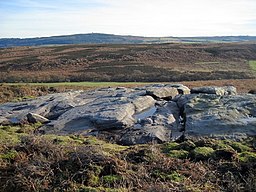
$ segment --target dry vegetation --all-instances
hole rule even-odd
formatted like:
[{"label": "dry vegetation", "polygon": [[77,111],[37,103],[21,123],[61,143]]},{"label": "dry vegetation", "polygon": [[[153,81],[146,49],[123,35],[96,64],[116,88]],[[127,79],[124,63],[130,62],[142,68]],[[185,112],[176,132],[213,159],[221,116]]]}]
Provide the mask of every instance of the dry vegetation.
[{"label": "dry vegetation", "polygon": [[0,82],[54,82],[77,81],[139,81],[147,82],[180,81],[203,80],[234,79],[246,79],[255,78],[255,72],[252,68],[252,64],[256,58],[256,45],[252,43],[228,43],[226,44],[178,44],[132,45],[77,45],[42,47],[21,47],[0,49]]},{"label": "dry vegetation", "polygon": [[0,149],[0,191],[11,192],[20,191],[81,191],[85,192],[110,191],[183,191],[191,192],[194,191],[253,191],[256,186],[256,139],[252,138],[243,142],[237,142],[226,140],[216,140],[206,139],[185,141],[180,143],[171,142],[164,144],[156,144],[140,145],[127,147],[109,143],[94,137],[64,136],[48,135],[38,136],[33,133],[40,125],[22,125],[14,127],[0,127],[1,144]]}]

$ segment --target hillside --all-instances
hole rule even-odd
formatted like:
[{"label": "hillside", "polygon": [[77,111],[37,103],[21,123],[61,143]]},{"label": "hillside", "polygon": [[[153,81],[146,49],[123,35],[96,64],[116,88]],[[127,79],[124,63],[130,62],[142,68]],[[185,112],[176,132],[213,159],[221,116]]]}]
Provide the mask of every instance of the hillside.
[{"label": "hillside", "polygon": [[0,39],[0,47],[4,47],[27,46],[34,46],[55,45],[78,44],[141,44],[146,43],[150,44],[155,43],[169,43],[173,42],[178,43],[182,42],[191,43],[204,43],[215,42],[213,43],[220,42],[239,42],[256,41],[256,36],[224,36],[202,37],[149,37],[131,36],[127,36],[107,34],[95,33],[89,34],[78,34],[74,35],[56,36],[49,37],[31,38],[19,39],[21,38],[4,38]]},{"label": "hillside", "polygon": [[65,82],[69,81],[73,82],[78,81],[116,81],[125,82],[130,81],[151,82],[205,80],[238,79],[250,79],[255,78],[256,44],[252,43],[242,43],[184,44],[173,43],[169,44],[141,44],[133,45],[129,44],[89,45],[71,45],[59,46],[37,47],[26,47],[4,48],[0,49],[0,82]]}]

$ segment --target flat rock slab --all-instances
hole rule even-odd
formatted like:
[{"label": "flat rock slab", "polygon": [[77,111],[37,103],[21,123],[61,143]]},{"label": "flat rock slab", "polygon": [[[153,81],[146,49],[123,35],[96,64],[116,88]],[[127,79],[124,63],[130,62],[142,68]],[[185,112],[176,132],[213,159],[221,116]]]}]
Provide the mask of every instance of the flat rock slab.
[{"label": "flat rock slab", "polygon": [[227,136],[231,137],[242,133],[246,135],[256,135],[256,97],[252,95],[222,96],[210,94],[201,94],[197,95],[191,95],[184,108],[184,112],[186,115],[186,134],[192,136]]}]

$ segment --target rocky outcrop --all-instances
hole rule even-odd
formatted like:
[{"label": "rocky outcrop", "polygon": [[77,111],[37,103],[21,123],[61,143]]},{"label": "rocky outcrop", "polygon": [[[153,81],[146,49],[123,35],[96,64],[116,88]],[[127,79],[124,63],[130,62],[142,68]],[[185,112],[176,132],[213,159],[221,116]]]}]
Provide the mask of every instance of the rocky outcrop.
[{"label": "rocky outcrop", "polygon": [[184,113],[186,114],[186,134],[192,136],[227,136],[232,137],[236,135],[236,134],[240,135],[242,133],[246,135],[256,135],[256,97],[252,95],[224,96],[205,94],[201,94],[199,95],[194,95],[185,105]]},{"label": "rocky outcrop", "polygon": [[184,137],[184,135],[188,137],[208,136],[217,137],[232,137],[256,135],[256,96],[252,94],[244,95],[237,95],[236,90],[233,86],[223,87],[205,87],[195,88],[190,91],[188,87],[178,84],[159,84],[142,87],[134,88],[126,88],[122,87],[114,88],[103,88],[87,91],[76,91],[65,93],[55,93],[32,100],[18,103],[7,103],[0,105],[0,125],[13,125],[22,124],[27,122],[32,123],[40,122],[44,125],[38,130],[42,133],[69,134],[94,135],[103,134],[110,138],[114,138],[117,142],[128,145],[132,144],[152,142],[160,143]]},{"label": "rocky outcrop", "polygon": [[202,93],[207,94],[224,95],[236,95],[237,93],[236,88],[232,86],[221,87],[211,86],[207,86],[203,87],[196,87],[191,89],[191,93],[193,94],[194,92],[195,94]]}]

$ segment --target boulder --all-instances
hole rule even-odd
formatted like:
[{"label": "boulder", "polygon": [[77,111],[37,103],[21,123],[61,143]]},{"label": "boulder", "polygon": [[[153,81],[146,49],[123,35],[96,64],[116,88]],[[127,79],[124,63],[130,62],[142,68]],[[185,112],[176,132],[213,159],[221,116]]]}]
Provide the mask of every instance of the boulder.
[{"label": "boulder", "polygon": [[40,115],[33,113],[28,113],[27,115],[27,119],[29,123],[39,123],[37,122],[42,123],[47,123],[50,121],[48,119]]}]

